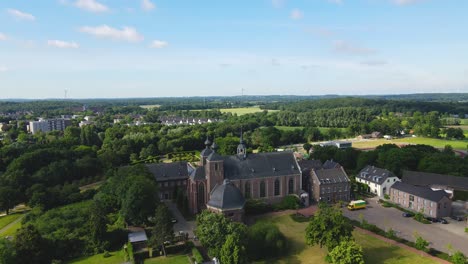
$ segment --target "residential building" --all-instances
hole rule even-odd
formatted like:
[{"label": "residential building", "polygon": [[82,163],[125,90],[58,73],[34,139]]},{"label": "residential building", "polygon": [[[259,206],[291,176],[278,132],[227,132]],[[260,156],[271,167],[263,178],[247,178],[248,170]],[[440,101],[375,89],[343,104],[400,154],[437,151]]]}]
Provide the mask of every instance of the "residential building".
[{"label": "residential building", "polygon": [[157,183],[160,197],[161,200],[166,200],[175,199],[175,196],[178,189],[182,190],[185,194],[186,192],[189,174],[193,169],[186,161],[182,161],[180,162],[166,163],[162,163],[146,164],[146,166],[153,175]]},{"label": "residential building", "polygon": [[57,118],[55,119],[39,119],[39,121],[30,121],[29,124],[29,131],[33,134],[38,133],[36,132],[41,131],[45,133],[47,132],[59,130],[57,131],[64,131],[66,127],[70,126],[72,124],[71,123],[70,119]]},{"label": "residential building", "polygon": [[391,186],[390,197],[391,201],[406,209],[416,212],[422,212],[426,216],[434,217],[436,218],[450,216],[451,212],[452,202],[445,191],[441,190],[435,191],[428,187],[416,186],[401,182],[396,182]]},{"label": "residential building", "polygon": [[450,194],[451,199],[456,191],[468,191],[468,177],[462,177],[447,175],[433,173],[410,171],[403,171],[402,182],[418,186],[424,186],[429,187],[434,190],[443,190]]},{"label": "residential building", "polygon": [[322,169],[311,169],[312,186],[313,190],[312,195],[315,201],[320,202],[335,203],[339,201],[350,201],[350,193],[351,185],[350,180],[342,166],[336,168]]},{"label": "residential building", "polygon": [[400,181],[400,179],[388,170],[379,168],[372,166],[368,165],[358,173],[356,177],[356,181],[365,184],[369,187],[368,191],[375,194],[383,199],[385,194],[389,194],[389,190],[392,185],[396,182]]}]

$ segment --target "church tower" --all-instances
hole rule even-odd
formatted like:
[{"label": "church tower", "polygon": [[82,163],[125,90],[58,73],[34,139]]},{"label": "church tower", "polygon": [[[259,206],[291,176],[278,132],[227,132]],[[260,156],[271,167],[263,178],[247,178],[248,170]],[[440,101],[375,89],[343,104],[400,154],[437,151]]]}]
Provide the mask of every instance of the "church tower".
[{"label": "church tower", "polygon": [[238,158],[242,160],[246,159],[247,155],[247,150],[246,145],[243,139],[243,134],[241,130],[240,141],[240,142],[237,148],[237,154]]},{"label": "church tower", "polygon": [[217,150],[217,146],[215,142],[214,141],[211,147],[211,148],[213,152],[207,157],[206,162],[205,169],[205,173],[207,180],[208,189],[208,193],[210,193],[216,185],[220,185],[223,183],[224,179],[224,162],[223,157],[216,152]]}]

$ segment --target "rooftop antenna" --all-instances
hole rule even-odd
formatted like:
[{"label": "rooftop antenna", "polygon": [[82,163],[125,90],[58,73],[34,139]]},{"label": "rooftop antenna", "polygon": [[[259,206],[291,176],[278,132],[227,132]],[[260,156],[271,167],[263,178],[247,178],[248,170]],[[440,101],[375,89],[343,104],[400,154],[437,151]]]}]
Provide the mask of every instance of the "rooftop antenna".
[{"label": "rooftop antenna", "polygon": [[67,95],[68,91],[66,88],[64,91],[64,99],[66,100],[67,99]]}]

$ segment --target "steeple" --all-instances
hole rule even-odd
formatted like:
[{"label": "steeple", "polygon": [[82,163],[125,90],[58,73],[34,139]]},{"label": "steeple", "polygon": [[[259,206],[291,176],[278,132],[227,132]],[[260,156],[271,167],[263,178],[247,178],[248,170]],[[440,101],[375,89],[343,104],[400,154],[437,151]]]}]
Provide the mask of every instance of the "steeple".
[{"label": "steeple", "polygon": [[217,151],[218,147],[219,146],[215,143],[214,139],[213,142],[211,146],[211,148],[215,153]]},{"label": "steeple", "polygon": [[208,136],[207,135],[205,142],[204,143],[207,149],[211,146],[212,142],[210,141]]},{"label": "steeple", "polygon": [[247,150],[246,145],[243,139],[243,133],[241,128],[240,141],[240,142],[237,148],[237,154],[238,158],[244,160],[246,158],[247,154]]}]

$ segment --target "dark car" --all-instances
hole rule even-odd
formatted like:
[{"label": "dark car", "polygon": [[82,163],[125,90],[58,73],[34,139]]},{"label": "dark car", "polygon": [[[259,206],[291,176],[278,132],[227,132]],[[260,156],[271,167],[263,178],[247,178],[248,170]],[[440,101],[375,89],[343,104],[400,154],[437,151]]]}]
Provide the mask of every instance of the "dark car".
[{"label": "dark car", "polygon": [[438,219],[440,223],[444,224],[448,224],[448,221],[446,220],[447,219],[442,218]]},{"label": "dark car", "polygon": [[426,219],[431,222],[434,223],[440,222],[439,221],[439,219],[432,217],[427,217]]},{"label": "dark car", "polygon": [[176,218],[172,218],[171,221],[173,223],[177,223],[177,219]]},{"label": "dark car", "polygon": [[413,215],[414,214],[407,212],[405,212],[401,215],[404,217],[412,217]]},{"label": "dark car", "polygon": [[462,221],[465,219],[461,216],[453,216],[452,214],[451,218],[454,220],[458,221]]}]

